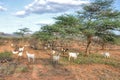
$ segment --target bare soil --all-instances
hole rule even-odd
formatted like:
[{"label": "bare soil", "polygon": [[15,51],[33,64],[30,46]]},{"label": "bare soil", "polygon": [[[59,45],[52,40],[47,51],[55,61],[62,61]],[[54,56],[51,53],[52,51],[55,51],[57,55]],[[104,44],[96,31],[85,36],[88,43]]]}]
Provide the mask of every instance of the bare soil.
[{"label": "bare soil", "polygon": [[[61,61],[57,64],[53,64],[51,59],[50,52],[49,50],[35,50],[28,48],[26,48],[24,49],[32,53],[36,54],[36,58],[35,63],[30,62],[30,63],[27,62],[27,58],[25,52],[23,58],[19,60],[14,56],[13,55],[14,59],[11,63],[17,63],[16,66],[18,67],[23,66],[27,67],[28,71],[22,72],[20,72],[16,70],[11,74],[6,75],[2,74],[0,74],[0,80],[120,80],[120,68],[116,68],[111,66],[100,64],[92,64],[88,65],[82,64],[84,65],[76,64],[71,64],[70,62],[65,64],[65,63]],[[120,47],[116,47],[118,48],[115,50],[109,50],[112,56],[119,60],[120,62]],[[0,52],[8,51],[12,51],[14,49],[9,45],[3,45],[5,46],[0,46]],[[4,64],[0,64],[0,66],[3,65],[7,65],[7,63],[2,63]],[[98,51],[98,53],[100,52],[102,51]]]}]

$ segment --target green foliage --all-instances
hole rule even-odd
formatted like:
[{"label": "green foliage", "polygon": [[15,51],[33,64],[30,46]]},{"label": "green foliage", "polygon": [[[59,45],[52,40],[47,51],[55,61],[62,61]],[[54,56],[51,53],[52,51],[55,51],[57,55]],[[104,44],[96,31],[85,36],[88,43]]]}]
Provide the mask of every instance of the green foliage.
[{"label": "green foliage", "polygon": [[65,38],[67,36],[73,35],[77,33],[78,33],[78,31],[77,27],[79,23],[79,21],[75,16],[71,15],[61,15],[63,16],[59,16],[53,19],[57,19],[56,20],[55,24],[51,25],[48,25],[42,26],[40,31],[34,33],[33,36],[34,37],[43,41],[46,40],[47,41],[56,39],[61,38]]},{"label": "green foliage", "polygon": [[33,37],[42,41],[50,41],[54,39],[55,37],[54,33],[58,33],[57,32],[59,29],[56,27],[51,25],[50,27],[50,25],[46,25],[46,26],[41,27],[41,30],[34,33],[33,36]]},{"label": "green foliage", "polygon": [[22,28],[21,30],[20,28],[18,32],[15,32],[13,33],[21,36],[24,37],[25,34],[29,32],[30,32],[32,31],[28,29],[30,28]]},{"label": "green foliage", "polygon": [[80,64],[102,64],[109,65],[114,67],[118,67],[119,69],[120,65],[119,61],[113,58],[106,58],[103,56],[99,54],[91,54],[87,57],[85,57],[81,55],[79,55],[78,60],[75,61],[75,63]]},{"label": "green foliage", "polygon": [[[115,67],[120,68],[120,65],[119,60],[116,59],[111,57],[112,58],[106,58],[100,54],[91,54],[87,57],[84,56],[84,53],[80,53],[77,59],[74,61],[74,59],[71,59],[70,63],[77,64],[102,64],[109,65]],[[68,58],[63,58],[63,60],[62,58],[63,62],[68,63]]]},{"label": "green foliage", "polygon": [[117,38],[115,38],[115,44],[120,45],[120,36],[117,36]]},{"label": "green foliage", "polygon": [[17,68],[16,71],[17,72],[28,72],[28,68],[27,67],[23,65],[23,66]]},{"label": "green foliage", "polygon": [[[90,2],[92,3],[88,5],[88,4],[83,6],[83,10],[80,12],[79,10],[78,15],[78,16],[80,20],[82,23],[82,27],[79,28],[79,29],[82,33],[87,39],[88,45],[87,43],[86,52],[87,53],[90,46],[89,45],[91,44],[92,40],[91,38],[95,36],[99,37],[100,38],[101,38],[104,43],[114,43],[115,41],[115,37],[116,37],[114,33],[113,34],[112,30],[115,30],[120,28],[120,19],[119,21],[120,16],[120,12],[115,10],[113,10],[111,6],[113,2],[113,0],[96,0],[92,2]],[[82,22],[81,20],[82,18]]]},{"label": "green foliage", "polygon": [[35,38],[43,41],[47,40],[46,41],[57,39],[61,39],[59,38],[65,39],[69,38],[74,39],[77,37],[78,39],[80,36],[84,36],[87,40],[87,44],[88,43],[86,48],[86,52],[87,54],[90,45],[92,41],[92,37],[96,36],[100,38],[102,42],[107,43],[115,43],[116,35],[111,31],[120,29],[120,12],[116,10],[113,9],[111,5],[113,4],[113,0],[95,0],[89,4],[83,6],[83,10],[80,11],[79,10],[77,15],[63,15],[53,18],[57,21],[54,24],[50,25],[46,25],[42,27],[41,26],[41,30],[34,33],[33,36]]},{"label": "green foliage", "polygon": [[[92,34],[96,35],[98,33],[108,32],[108,30],[114,30],[119,27],[120,27],[120,22],[119,20],[120,16],[120,12],[118,11],[113,10],[111,7],[111,6],[113,2],[113,0],[95,0],[95,1],[88,5],[86,5],[83,7],[83,11],[82,12],[78,12],[78,15],[81,20],[82,17],[83,23],[83,28],[82,26],[83,35],[86,30],[88,31],[84,34],[87,36],[86,33],[89,34],[94,31],[95,33]],[[102,35],[106,35],[108,34],[104,34]],[[93,31],[90,30],[92,29]]]},{"label": "green foliage", "polygon": [[10,52],[3,52],[1,53],[0,54],[0,60],[8,59],[12,59],[12,53]]},{"label": "green foliage", "polygon": [[[79,20],[76,16],[72,15],[63,15],[59,16],[53,19],[57,20],[56,21],[55,24],[57,28],[58,26],[59,30],[59,32],[58,30],[60,37],[60,38],[64,38],[68,37],[79,34],[80,21]],[[74,38],[74,37],[73,36],[73,38]]]},{"label": "green foliage", "polygon": [[70,15],[62,15],[60,16],[59,16],[53,19],[57,20],[56,21],[56,25],[57,24],[61,25],[61,27],[65,27],[69,26],[70,28],[70,26],[73,27],[74,27],[79,24],[79,22],[78,18],[74,17],[76,16]]},{"label": "green foliage", "polygon": [[21,28],[23,29],[19,29],[22,33],[27,32],[32,32],[28,29],[30,28]]},{"label": "green foliage", "polygon": [[53,39],[53,37],[50,33],[44,32],[43,32],[37,31],[39,32],[35,32],[33,35],[33,37],[39,40],[44,41],[49,41]]}]

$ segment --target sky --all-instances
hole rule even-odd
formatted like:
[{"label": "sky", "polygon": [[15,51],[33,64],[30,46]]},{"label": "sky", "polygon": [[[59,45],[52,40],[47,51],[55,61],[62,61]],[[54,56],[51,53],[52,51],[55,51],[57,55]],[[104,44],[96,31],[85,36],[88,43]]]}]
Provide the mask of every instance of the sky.
[{"label": "sky", "polygon": [[[18,31],[18,29],[21,29],[26,27],[30,29],[33,32],[38,31],[40,29],[41,25],[48,24],[52,24],[56,21],[52,18],[55,17],[56,17],[63,14],[70,14],[75,12],[76,11],[81,10],[81,5],[84,4],[89,4],[90,0],[0,0],[0,32],[8,33],[12,33]],[[112,6],[116,8],[114,9],[120,10],[120,4],[119,6],[120,0],[115,0],[115,4]]]}]

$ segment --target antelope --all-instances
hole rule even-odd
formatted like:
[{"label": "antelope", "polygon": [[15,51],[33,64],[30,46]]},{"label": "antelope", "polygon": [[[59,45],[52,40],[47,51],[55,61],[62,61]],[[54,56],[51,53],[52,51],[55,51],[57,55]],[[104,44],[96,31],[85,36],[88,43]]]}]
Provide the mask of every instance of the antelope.
[{"label": "antelope", "polygon": [[76,57],[80,54],[79,53],[71,52],[69,52],[69,60],[70,62],[70,58],[73,57],[74,59],[74,60],[78,58]]},{"label": "antelope", "polygon": [[33,59],[33,64],[35,60],[35,54],[28,53],[26,50],[27,59],[28,57],[28,62],[30,62],[30,58]]}]

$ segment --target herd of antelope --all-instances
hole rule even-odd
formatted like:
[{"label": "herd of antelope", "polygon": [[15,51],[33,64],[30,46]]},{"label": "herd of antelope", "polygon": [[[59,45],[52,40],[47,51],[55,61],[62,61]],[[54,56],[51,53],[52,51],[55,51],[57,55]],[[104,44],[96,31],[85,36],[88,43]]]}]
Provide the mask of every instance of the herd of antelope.
[{"label": "herd of antelope", "polygon": [[[58,51],[52,48],[50,53],[52,56],[52,61],[56,63],[58,63],[60,60],[61,54],[67,53],[68,55],[68,61],[72,60],[71,59],[72,57],[75,61],[75,58],[76,60],[79,54],[79,52],[74,52],[68,51],[70,50],[66,48],[62,48],[61,51]],[[25,44],[23,47],[19,47],[19,49],[17,50],[12,50],[13,55],[17,55],[19,59],[20,58],[24,55],[23,54],[24,49],[26,46]],[[26,53],[26,57],[27,55],[28,62],[31,62],[31,58],[33,63],[35,62],[35,54],[33,53],[28,52],[30,51],[25,51]],[[101,55],[107,58],[111,57],[110,56],[110,53],[108,52],[105,52],[101,53]],[[47,48],[48,47],[43,48],[46,50]],[[11,44],[12,46],[14,45],[12,44]]]}]

